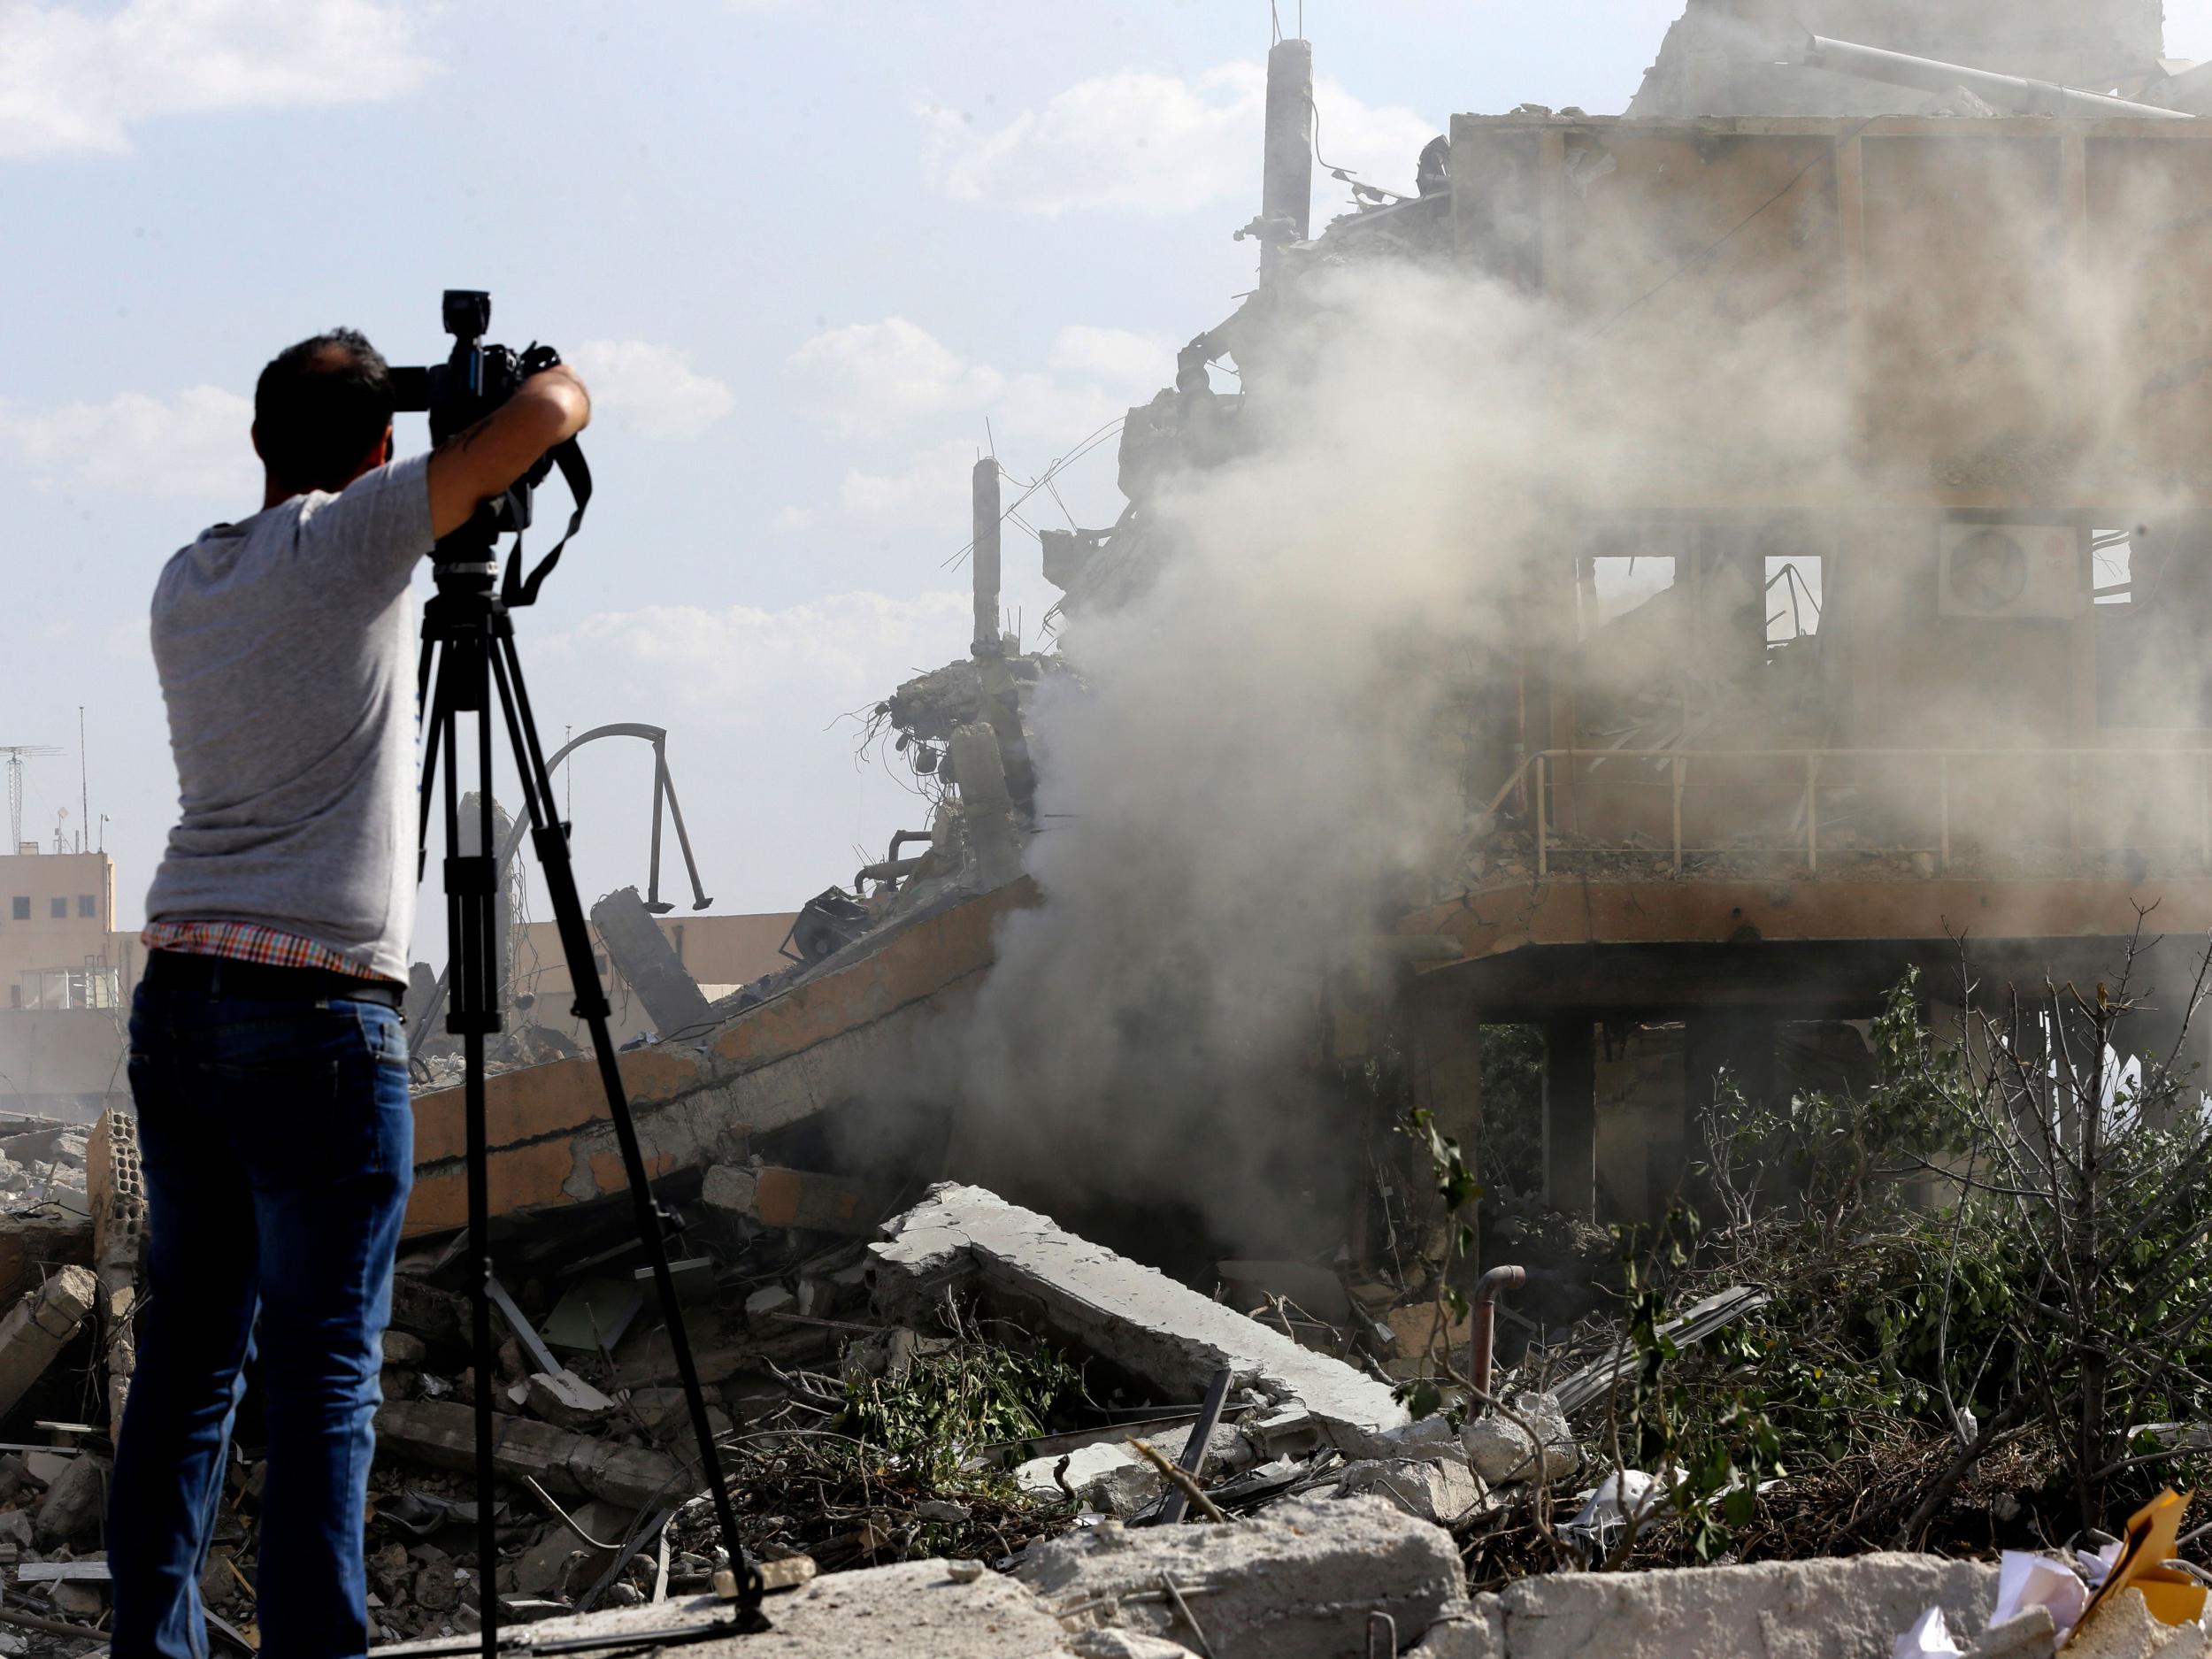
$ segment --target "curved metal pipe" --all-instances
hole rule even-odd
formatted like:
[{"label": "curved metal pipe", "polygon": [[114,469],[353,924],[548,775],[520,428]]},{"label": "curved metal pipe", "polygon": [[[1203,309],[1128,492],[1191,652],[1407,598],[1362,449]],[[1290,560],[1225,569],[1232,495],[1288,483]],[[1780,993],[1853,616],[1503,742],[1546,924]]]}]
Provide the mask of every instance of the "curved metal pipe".
[{"label": "curved metal pipe", "polygon": [[[634,738],[649,743],[655,756],[655,787],[647,908],[658,915],[673,908],[658,900],[661,823],[660,804],[667,802],[695,897],[694,910],[708,909],[712,900],[705,895],[665,761],[666,729],[645,723],[616,722],[592,728],[565,743],[545,761],[545,772],[549,779],[570,755],[588,743],[608,738]],[[449,993],[450,956],[410,1038],[410,1054],[437,1026]],[[499,850],[496,881],[503,887],[510,866],[531,826],[526,813],[512,818],[509,833]]]},{"label": "curved metal pipe", "polygon": [[1501,1291],[1523,1287],[1527,1280],[1526,1269],[1517,1265],[1505,1265],[1491,1269],[1479,1279],[1472,1301],[1472,1323],[1469,1376],[1477,1394],[1487,1397],[1491,1393],[1496,1300]]}]

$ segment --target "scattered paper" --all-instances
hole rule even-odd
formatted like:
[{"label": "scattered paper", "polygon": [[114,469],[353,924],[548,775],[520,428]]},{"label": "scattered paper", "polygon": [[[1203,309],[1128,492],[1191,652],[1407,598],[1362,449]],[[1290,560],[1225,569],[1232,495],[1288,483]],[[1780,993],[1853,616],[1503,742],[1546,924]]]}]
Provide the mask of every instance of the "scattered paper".
[{"label": "scattered paper", "polygon": [[1963,1651],[1952,1638],[1943,1609],[1939,1606],[1931,1608],[1905,1632],[1897,1638],[1893,1649],[1892,1659],[1963,1659]]},{"label": "scattered paper", "polygon": [[2162,1564],[2178,1554],[2177,1534],[2188,1501],[2169,1488],[2131,1517],[2124,1532],[2124,1546],[2076,1627],[2076,1634],[2091,1621],[2099,1608],[2123,1588],[2134,1587],[2142,1593],[2153,1616],[2164,1624],[2177,1625],[2197,1622],[2205,1612],[2207,1588],[2185,1572]]},{"label": "scattered paper", "polygon": [[2002,1554],[1995,1606],[1989,1621],[1992,1628],[2004,1624],[2025,1610],[2038,1606],[2048,1609],[2058,1640],[2062,1642],[2089,1607],[2090,1591],[2072,1568],[2045,1555],[2008,1550]]}]

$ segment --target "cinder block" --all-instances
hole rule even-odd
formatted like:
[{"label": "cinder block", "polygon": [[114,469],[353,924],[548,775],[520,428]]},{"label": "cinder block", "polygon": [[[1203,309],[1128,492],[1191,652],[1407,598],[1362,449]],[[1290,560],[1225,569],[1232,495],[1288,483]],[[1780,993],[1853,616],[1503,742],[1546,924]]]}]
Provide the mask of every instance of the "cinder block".
[{"label": "cinder block", "polygon": [[12,1409],[78,1331],[92,1311],[99,1289],[95,1275],[85,1268],[72,1266],[60,1269],[40,1287],[26,1294],[0,1322],[0,1417]]}]

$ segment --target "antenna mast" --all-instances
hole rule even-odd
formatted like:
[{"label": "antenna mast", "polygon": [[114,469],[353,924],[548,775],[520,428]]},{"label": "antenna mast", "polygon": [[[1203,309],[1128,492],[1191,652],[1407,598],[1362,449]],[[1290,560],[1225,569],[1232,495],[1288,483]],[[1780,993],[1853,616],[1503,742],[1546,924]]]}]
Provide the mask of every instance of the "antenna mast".
[{"label": "antenna mast", "polygon": [[23,780],[23,763],[26,758],[61,755],[65,752],[58,748],[42,745],[0,745],[0,753],[7,757],[8,777],[7,783],[10,834],[6,853],[12,856],[21,850],[24,797]]}]

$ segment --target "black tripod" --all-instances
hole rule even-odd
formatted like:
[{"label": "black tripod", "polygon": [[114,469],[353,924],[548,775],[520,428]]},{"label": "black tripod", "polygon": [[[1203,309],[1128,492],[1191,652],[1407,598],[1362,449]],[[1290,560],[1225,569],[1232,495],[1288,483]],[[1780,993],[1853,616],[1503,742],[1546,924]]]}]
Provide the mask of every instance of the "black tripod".
[{"label": "black tripod", "polygon": [[[651,1189],[608,1030],[609,1006],[597,972],[570,859],[566,825],[555,818],[553,788],[524,684],[506,600],[495,590],[497,515],[485,509],[437,548],[434,595],[425,607],[418,691],[425,726],[420,817],[424,860],[440,760],[443,758],[444,887],[452,971],[447,1028],[465,1043],[470,1257],[472,1264],[478,1563],[482,1655],[490,1659],[498,1647],[491,1380],[495,1374],[491,1331],[485,1067],[486,1037],[502,1029],[498,968],[502,942],[494,936],[499,859],[491,832],[494,692],[521,780],[525,810],[576,997],[573,1012],[587,1022],[626,1170],[639,1236],[647,1250],[712,1503],[731,1563],[736,1621],[652,1635],[662,1642],[768,1629],[760,1608],[763,1579],[742,1549],[664,1247],[669,1221]],[[465,720],[473,728],[479,821],[473,855],[458,856],[460,733]],[[633,1631],[618,1645],[637,1646],[641,1637]]]}]

